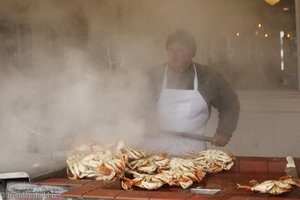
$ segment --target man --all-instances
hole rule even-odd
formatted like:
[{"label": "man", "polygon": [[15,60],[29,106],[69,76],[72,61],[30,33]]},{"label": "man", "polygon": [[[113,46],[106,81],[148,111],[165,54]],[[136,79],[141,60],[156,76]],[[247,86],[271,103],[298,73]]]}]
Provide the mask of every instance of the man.
[{"label": "man", "polygon": [[237,95],[220,74],[214,70],[206,66],[193,62],[193,59],[196,53],[196,42],[192,35],[183,29],[179,29],[168,36],[166,43],[166,47],[168,59],[168,63],[164,64],[158,68],[152,69],[150,73],[151,83],[158,84],[154,88],[154,93],[157,97],[157,117],[161,134],[147,136],[145,143],[146,147],[160,151],[166,151],[171,154],[180,154],[188,152],[206,150],[205,142],[172,134],[172,132],[180,132],[201,135],[205,135],[205,128],[211,112],[211,107],[217,108],[219,120],[217,129],[212,141],[212,144],[216,146],[225,146],[229,141],[236,128],[239,115],[239,103]]}]

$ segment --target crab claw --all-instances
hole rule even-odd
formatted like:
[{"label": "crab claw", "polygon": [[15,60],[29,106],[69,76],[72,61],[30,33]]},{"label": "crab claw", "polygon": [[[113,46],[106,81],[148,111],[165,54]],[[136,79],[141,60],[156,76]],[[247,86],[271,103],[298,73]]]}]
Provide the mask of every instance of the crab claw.
[{"label": "crab claw", "polygon": [[256,180],[250,180],[249,183],[253,186],[255,186],[259,184]]},{"label": "crab claw", "polygon": [[157,169],[158,174],[159,173],[162,173],[163,171],[163,169],[160,165]]},{"label": "crab claw", "polygon": [[205,175],[203,171],[201,169],[197,168],[195,172],[196,178],[197,176],[197,181],[200,182],[201,182],[203,178]]},{"label": "crab claw", "polygon": [[291,178],[293,177],[291,176],[283,176],[279,178],[279,180],[284,182],[295,186],[300,187],[300,179]]},{"label": "crab claw", "polygon": [[130,179],[123,177],[121,183],[121,187],[126,190],[132,190],[132,185],[133,187],[134,182]]},{"label": "crab claw", "polygon": [[236,160],[236,156],[232,153],[231,152],[227,155],[233,160]]},{"label": "crab claw", "polygon": [[288,175],[284,176],[283,176],[279,178],[279,180],[283,180],[292,179],[292,177]]},{"label": "crab claw", "polygon": [[237,185],[237,188],[242,189],[251,190],[251,186],[243,185],[238,184],[240,183],[235,184]]},{"label": "crab claw", "polygon": [[98,167],[99,174],[100,173],[104,175],[110,175],[112,173],[112,169],[111,169],[104,164],[102,164],[102,165]]},{"label": "crab claw", "polygon": [[126,166],[127,161],[128,163],[128,156],[125,154],[121,154],[123,153],[119,152],[119,156],[121,160],[121,163],[117,166],[121,169],[124,169]]},{"label": "crab claw", "polygon": [[190,178],[186,177],[182,177],[179,179],[179,183],[181,187],[185,189],[189,187],[193,184],[193,182]]},{"label": "crab claw", "polygon": [[68,166],[67,168],[67,175],[69,179],[77,179],[78,177],[72,173],[72,171]]}]

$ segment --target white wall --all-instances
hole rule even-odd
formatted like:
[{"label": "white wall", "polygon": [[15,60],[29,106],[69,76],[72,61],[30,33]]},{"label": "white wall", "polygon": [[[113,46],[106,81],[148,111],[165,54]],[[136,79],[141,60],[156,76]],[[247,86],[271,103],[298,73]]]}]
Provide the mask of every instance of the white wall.
[{"label": "white wall", "polygon": [[[300,98],[299,91],[296,90],[292,91],[253,91],[251,92],[239,91],[239,96],[241,104],[241,112],[238,127],[230,142],[224,149],[238,155],[267,156],[289,156],[287,155],[298,157],[300,156]],[[298,70],[300,65],[300,53],[299,49],[300,43],[300,30],[299,32],[300,22],[299,17],[300,5],[298,1],[296,0],[296,11],[298,58]],[[216,112],[214,112],[207,128],[207,132],[211,135],[214,131],[217,121],[217,117]],[[215,147],[209,146],[211,148]]]},{"label": "white wall", "polygon": [[[274,157],[291,156],[300,157],[300,96],[294,91],[288,91],[284,92],[280,91],[267,92],[269,91],[259,92],[248,92],[238,91],[241,104],[241,110],[240,117],[237,129],[228,145],[222,149],[231,152],[236,155],[259,156],[270,156]],[[215,132],[215,128],[217,125],[217,112],[214,111],[207,128],[207,134],[211,135]],[[209,148],[216,148],[213,146],[209,145]]]}]

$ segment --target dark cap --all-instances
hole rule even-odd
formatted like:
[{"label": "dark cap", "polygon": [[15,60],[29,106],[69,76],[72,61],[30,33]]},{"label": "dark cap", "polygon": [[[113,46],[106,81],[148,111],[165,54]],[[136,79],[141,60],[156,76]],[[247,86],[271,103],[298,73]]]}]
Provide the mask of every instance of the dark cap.
[{"label": "dark cap", "polygon": [[170,43],[173,42],[179,42],[186,46],[191,52],[193,56],[195,56],[197,47],[196,48],[196,43],[194,38],[190,33],[183,29],[177,29],[167,37],[166,44],[166,49]]}]

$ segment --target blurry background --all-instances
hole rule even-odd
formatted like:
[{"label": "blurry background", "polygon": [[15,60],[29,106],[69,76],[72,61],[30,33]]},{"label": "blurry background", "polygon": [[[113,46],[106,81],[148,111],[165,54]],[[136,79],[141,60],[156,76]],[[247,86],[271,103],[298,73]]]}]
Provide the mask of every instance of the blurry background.
[{"label": "blurry background", "polygon": [[[195,61],[216,68],[238,92],[241,103],[241,114],[238,128],[229,144],[223,149],[237,155],[278,156],[299,156],[300,150],[299,140],[300,136],[300,110],[297,55],[297,29],[299,25],[297,14],[300,10],[297,0],[282,0],[273,5],[262,0],[77,0],[0,0],[0,153],[10,151],[37,153],[63,151],[71,148],[75,145],[92,141],[107,143],[122,139],[132,145],[139,144],[141,133],[145,132],[149,122],[140,117],[143,112],[152,112],[144,106],[151,102],[151,98],[145,89],[150,84],[140,71],[166,61],[165,48],[165,38],[177,28],[185,28],[195,36],[198,47]],[[207,129],[207,135],[214,135],[217,121],[217,114],[214,110]]]}]

